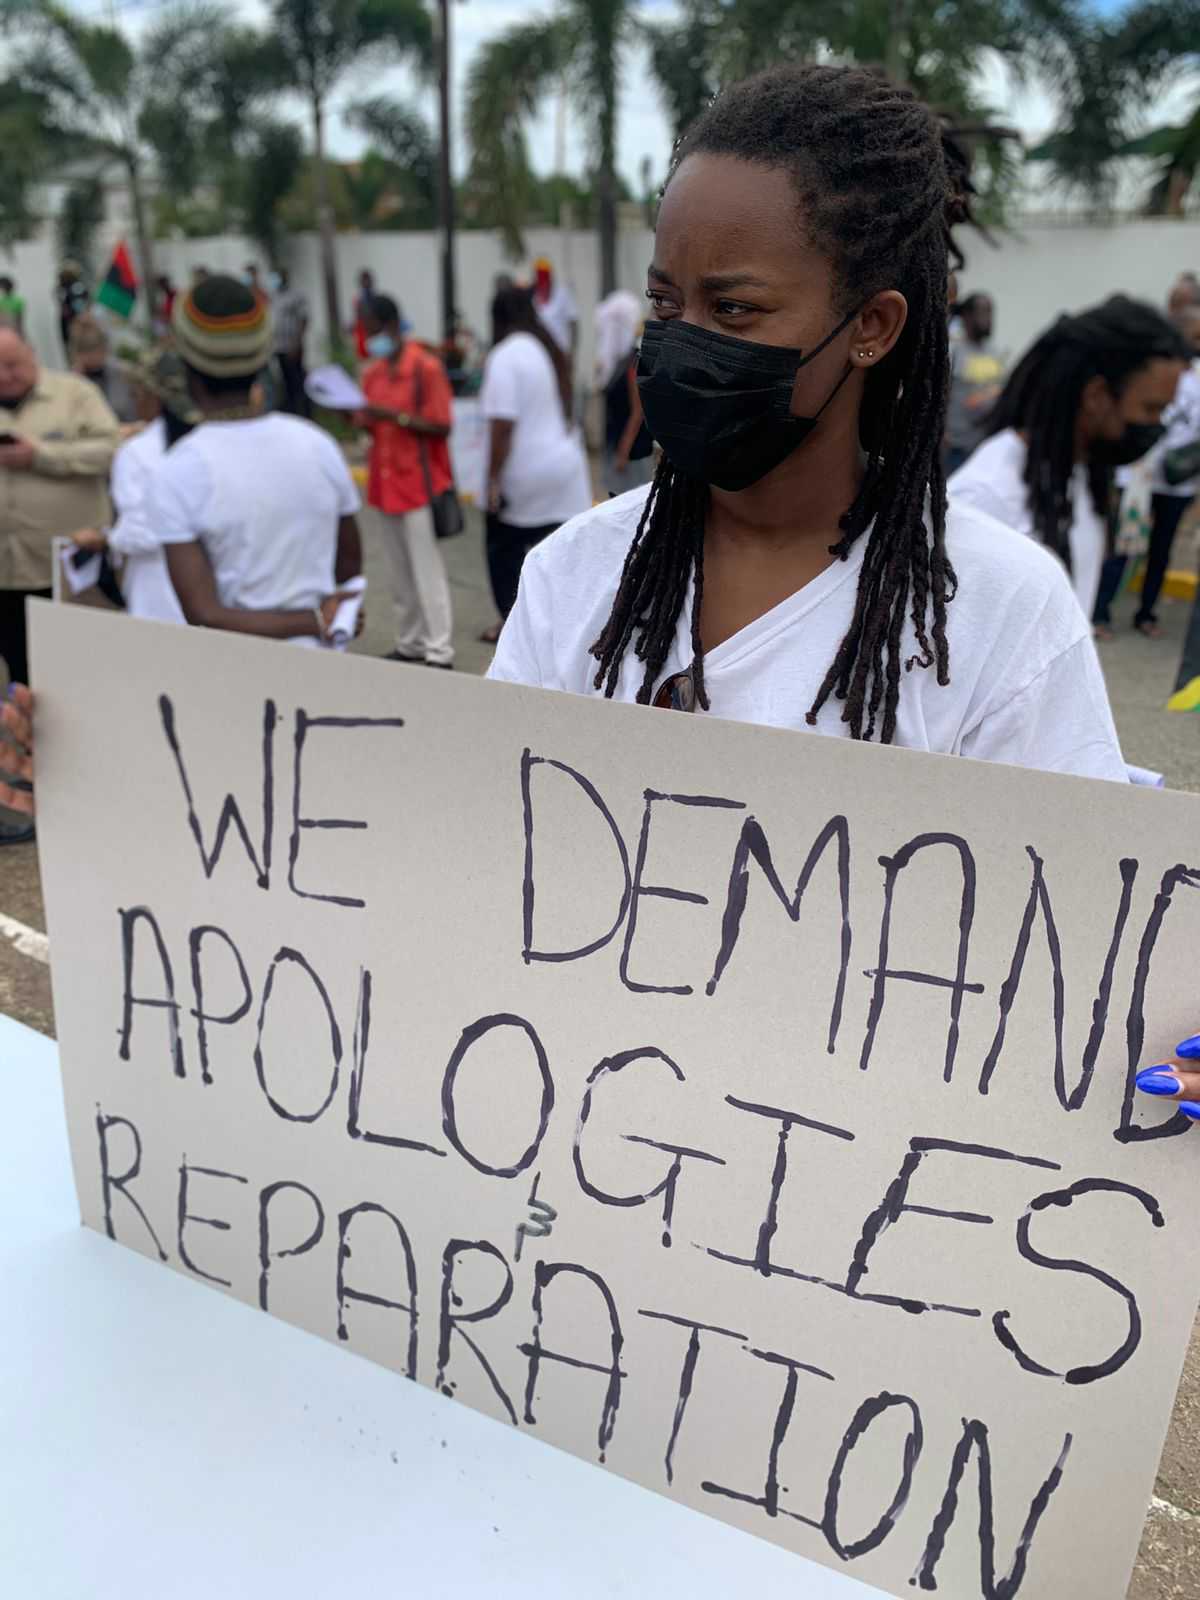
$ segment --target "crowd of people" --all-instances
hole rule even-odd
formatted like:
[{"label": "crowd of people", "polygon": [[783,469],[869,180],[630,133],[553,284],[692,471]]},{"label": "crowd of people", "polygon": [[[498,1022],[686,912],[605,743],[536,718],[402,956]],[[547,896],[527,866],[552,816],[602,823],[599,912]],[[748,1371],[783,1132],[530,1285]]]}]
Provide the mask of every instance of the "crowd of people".
[{"label": "crowd of people", "polygon": [[[595,500],[575,412],[577,309],[544,262],[529,285],[498,283],[480,401],[487,428],[486,543],[502,626],[490,675],[499,680],[1127,783],[1092,629],[1105,626],[1130,548],[1113,548],[1114,504],[1149,484],[1150,560],[1136,625],[1152,634],[1155,583],[1196,474],[1198,286],[1185,277],[1164,313],[1123,296],[1058,319],[1007,373],[990,355],[993,303],[976,293],[952,313],[959,229],[972,221],[969,163],[951,131],[910,92],[878,74],[831,66],[788,66],[732,87],[705,111],[676,149],[661,204],[646,299],[610,295],[598,310],[596,386],[606,399],[604,490]],[[50,591],[50,533],[71,531],[121,557],[129,608],[318,648],[362,563],[358,494],[341,447],[300,414],[296,368],[268,410],[258,385],[274,351],[303,360],[304,312],[282,277],[264,286],[249,270],[242,279],[203,273],[170,306],[171,343],[132,376],[140,432],[123,443],[112,376],[78,306],[64,327],[76,372],[54,373],[38,365],[13,316],[0,332],[0,648],[15,686],[3,708],[0,801],[32,817],[32,696],[26,687],[24,597]],[[450,599],[437,533],[450,530],[452,392],[442,363],[412,337],[399,306],[364,274],[354,312],[362,395],[354,419],[371,438],[367,490],[394,573],[397,660],[445,668],[454,662]],[[1183,1058],[1142,1083],[1200,1118],[1200,1077]]]}]

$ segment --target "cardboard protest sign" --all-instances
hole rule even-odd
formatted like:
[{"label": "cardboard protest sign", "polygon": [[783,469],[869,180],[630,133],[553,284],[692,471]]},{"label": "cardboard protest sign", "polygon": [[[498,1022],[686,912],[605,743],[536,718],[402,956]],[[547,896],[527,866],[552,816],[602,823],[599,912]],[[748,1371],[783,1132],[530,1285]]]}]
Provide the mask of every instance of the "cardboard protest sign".
[{"label": "cardboard protest sign", "polygon": [[1125,1592],[1197,1296],[1197,1143],[1169,1104],[1135,1103],[1131,1073],[1196,1028],[1195,954],[1200,940],[1200,811],[1197,800],[549,694],[41,605],[33,621],[39,704],[39,823],[68,1117],[83,1220],[116,1240],[630,1478],[898,1595],[934,1590],[959,1600],[1115,1600]]}]

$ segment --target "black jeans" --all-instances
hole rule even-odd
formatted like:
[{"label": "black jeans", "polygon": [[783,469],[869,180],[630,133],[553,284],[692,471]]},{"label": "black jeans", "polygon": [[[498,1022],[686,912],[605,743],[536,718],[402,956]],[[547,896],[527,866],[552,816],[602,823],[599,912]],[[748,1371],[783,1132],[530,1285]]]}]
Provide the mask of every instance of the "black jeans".
[{"label": "black jeans", "polygon": [[[1173,541],[1180,522],[1191,501],[1186,496],[1170,494],[1154,494],[1152,500],[1152,524],[1140,606],[1134,620],[1135,625],[1156,621],[1154,609],[1160,594],[1167,570]],[[1092,622],[1101,625],[1111,624],[1111,606],[1120,587],[1128,557],[1115,554],[1106,560],[1103,566]]]},{"label": "black jeans", "polygon": [[29,683],[25,611],[25,602],[28,597],[51,598],[51,589],[28,590],[0,589],[0,656],[7,666],[10,682]]},{"label": "black jeans", "polygon": [[308,397],[304,387],[305,369],[302,357],[284,352],[277,352],[277,360],[283,388],[279,401],[279,411],[307,418],[310,410]]},{"label": "black jeans", "polygon": [[557,529],[558,523],[531,528],[519,527],[506,523],[498,514],[488,513],[486,520],[486,552],[490,581],[496,606],[502,619],[507,619],[516,601],[521,570],[527,552]]}]

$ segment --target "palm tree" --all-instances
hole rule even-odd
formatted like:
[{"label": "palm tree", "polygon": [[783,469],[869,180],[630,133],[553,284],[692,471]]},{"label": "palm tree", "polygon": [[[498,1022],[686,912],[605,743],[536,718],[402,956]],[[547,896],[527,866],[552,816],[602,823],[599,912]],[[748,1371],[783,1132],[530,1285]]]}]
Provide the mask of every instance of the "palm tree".
[{"label": "palm tree", "polygon": [[1159,169],[1147,200],[1147,211],[1155,215],[1182,216],[1191,190],[1200,172],[1200,102],[1187,121],[1178,126],[1161,126],[1130,142],[1124,149],[1124,154],[1153,157],[1159,159]]},{"label": "palm tree", "polygon": [[335,230],[326,163],[326,123],[330,95],[350,70],[373,57],[407,58],[427,71],[433,57],[431,19],[421,0],[272,0],[273,35],[290,69],[291,82],[307,99],[311,122],[317,193],[317,210],[329,336],[336,343],[340,321],[340,300],[336,267]]},{"label": "palm tree", "polygon": [[468,80],[466,122],[472,156],[471,185],[491,200],[484,213],[504,232],[511,254],[522,253],[521,230],[531,189],[524,126],[548,93],[568,89],[572,106],[593,130],[602,295],[616,284],[616,137],[618,92],[624,53],[637,37],[634,0],[561,0],[561,9],[550,18],[519,24],[485,46],[476,57]]},{"label": "palm tree", "polygon": [[1142,0],[1114,17],[1083,15],[1070,19],[1062,31],[1062,46],[1047,53],[1042,66],[1053,84],[1059,104],[1059,121],[1049,137],[1029,154],[1031,160],[1047,162],[1055,181],[1086,196],[1098,212],[1108,209],[1114,196],[1119,159],[1129,156],[1160,156],[1161,168],[1147,199],[1147,210],[1171,213],[1181,208],[1200,159],[1200,106],[1181,127],[1146,128],[1147,108],[1200,62],[1200,0]]},{"label": "palm tree", "polygon": [[404,216],[407,226],[432,227],[437,215],[437,154],[432,133],[426,122],[403,102],[381,95],[353,103],[344,114],[344,121],[368,136],[374,148],[390,165],[389,181],[398,191],[404,203]]},{"label": "palm tree", "polygon": [[69,153],[58,140],[46,98],[14,77],[0,82],[0,246],[8,247],[32,234],[38,223],[33,201],[35,188]]},{"label": "palm tree", "polygon": [[143,284],[149,286],[155,279],[152,239],[148,224],[145,179],[152,152],[148,134],[162,105],[187,106],[194,97],[194,66],[220,22],[220,12],[202,3],[172,12],[145,31],[135,46],[117,28],[81,19],[52,0],[42,4],[22,6],[17,21],[28,44],[19,51],[14,76],[26,94],[37,96],[45,106],[46,126],[58,147],[69,144],[74,157],[121,167],[127,185],[136,239],[136,250]]}]

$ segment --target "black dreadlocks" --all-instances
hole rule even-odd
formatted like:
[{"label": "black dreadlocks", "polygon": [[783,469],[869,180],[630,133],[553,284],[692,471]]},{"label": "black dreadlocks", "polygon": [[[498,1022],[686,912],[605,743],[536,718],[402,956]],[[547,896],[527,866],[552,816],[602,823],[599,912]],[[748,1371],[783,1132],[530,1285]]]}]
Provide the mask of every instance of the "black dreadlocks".
[{"label": "black dreadlocks", "polygon": [[[1024,477],[1035,531],[1042,542],[1056,553],[1070,571],[1069,529],[1072,521],[1071,482],[1076,462],[1078,421],[1085,385],[1100,375],[1118,399],[1128,378],[1156,358],[1190,361],[1193,354],[1175,328],[1151,306],[1118,294],[1077,316],[1063,316],[1034,343],[1012,373],[988,418],[987,435],[1015,428],[1029,439]],[[1113,479],[1113,469],[1094,458],[1087,463],[1090,489],[1096,512],[1106,522]]]},{"label": "black dreadlocks", "polygon": [[[894,351],[867,374],[859,433],[869,462],[862,487],[841,521],[842,536],[830,553],[846,560],[855,541],[870,528],[853,618],[807,716],[810,725],[831,695],[845,702],[842,715],[855,738],[894,737],[906,614],[912,617],[919,652],[904,665],[935,666],[940,685],[950,681],[945,609],[957,583],[944,546],[946,497],[941,452],[950,379],[947,322],[948,264],[957,257],[950,229],[970,216],[966,156],[951,130],[908,91],[879,74],[848,68],[792,66],[767,71],[730,90],[709,108],[676,148],[667,183],[687,156],[699,152],[727,155],[790,173],[807,237],[834,262],[839,310],[849,313],[886,288],[899,289],[908,301],[908,321]],[[708,708],[699,631],[708,486],[684,476],[662,460],[628,556],[610,618],[591,649],[599,663],[594,685],[613,695],[625,652],[636,632],[635,655],[647,665],[637,700],[649,703],[669,651],[690,575],[694,573],[693,672],[698,703]]]}]

